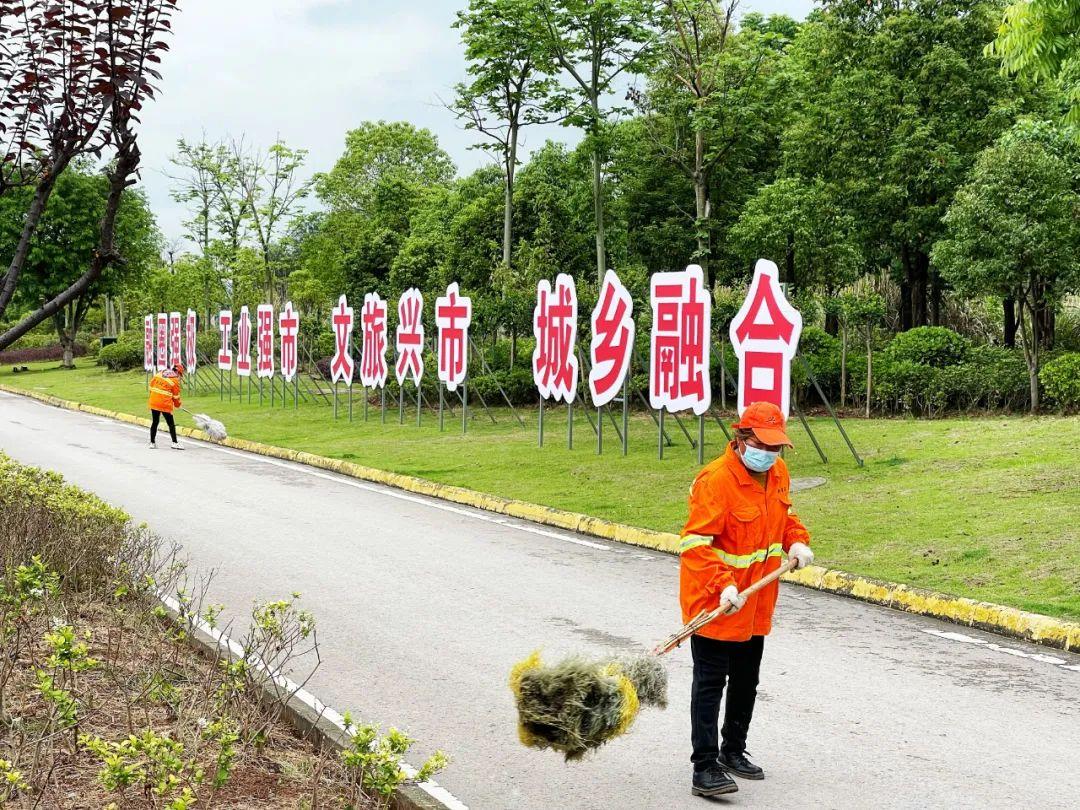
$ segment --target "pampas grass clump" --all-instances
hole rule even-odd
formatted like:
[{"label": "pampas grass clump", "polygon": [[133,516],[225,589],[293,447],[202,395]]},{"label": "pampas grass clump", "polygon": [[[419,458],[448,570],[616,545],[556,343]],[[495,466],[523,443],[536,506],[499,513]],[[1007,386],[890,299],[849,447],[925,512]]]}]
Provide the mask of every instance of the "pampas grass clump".
[{"label": "pampas grass clump", "polygon": [[542,663],[538,651],[514,667],[510,679],[519,714],[519,736],[524,745],[541,749],[551,748],[564,754],[566,760],[575,760],[629,730],[642,704],[666,707],[666,671],[655,656],[595,661],[574,656],[549,667]]}]

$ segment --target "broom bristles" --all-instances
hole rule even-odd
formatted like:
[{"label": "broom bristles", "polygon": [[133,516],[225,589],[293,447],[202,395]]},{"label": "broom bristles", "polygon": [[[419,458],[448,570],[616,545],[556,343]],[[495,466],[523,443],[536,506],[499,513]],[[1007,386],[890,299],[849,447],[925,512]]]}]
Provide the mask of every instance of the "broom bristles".
[{"label": "broom bristles", "polygon": [[194,417],[197,427],[207,433],[210,438],[216,441],[221,441],[227,437],[226,429],[222,422],[212,418],[205,414],[196,414]]},{"label": "broom bristles", "polygon": [[656,656],[591,661],[581,658],[569,658],[554,665],[545,666],[536,652],[513,668],[510,681],[519,715],[519,736],[523,744],[540,749],[550,748],[563,753],[567,760],[575,760],[629,730],[638,713],[640,705],[666,706],[667,674]]}]

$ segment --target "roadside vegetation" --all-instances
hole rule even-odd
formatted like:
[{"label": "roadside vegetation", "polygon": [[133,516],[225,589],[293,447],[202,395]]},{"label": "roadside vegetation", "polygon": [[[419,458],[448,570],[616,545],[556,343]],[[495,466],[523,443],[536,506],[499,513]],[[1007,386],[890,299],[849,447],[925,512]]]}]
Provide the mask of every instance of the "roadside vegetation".
[{"label": "roadside vegetation", "polygon": [[[395,787],[407,779],[399,764],[412,743],[402,732],[352,723],[350,747],[343,752],[302,739],[281,717],[288,694],[260,702],[260,689],[273,672],[312,671],[318,660],[315,619],[299,605],[299,595],[254,606],[247,629],[225,627],[244,651],[242,657],[201,654],[188,641],[197,621],[216,628],[223,607],[205,599],[210,579],[194,580],[170,547],[99,499],[65,483],[59,475],[21,465],[0,453],[0,665],[0,807],[227,808],[387,807]],[[171,620],[158,597],[170,594],[179,606],[180,620]],[[419,777],[427,778],[446,763],[440,753],[426,764]]]}]

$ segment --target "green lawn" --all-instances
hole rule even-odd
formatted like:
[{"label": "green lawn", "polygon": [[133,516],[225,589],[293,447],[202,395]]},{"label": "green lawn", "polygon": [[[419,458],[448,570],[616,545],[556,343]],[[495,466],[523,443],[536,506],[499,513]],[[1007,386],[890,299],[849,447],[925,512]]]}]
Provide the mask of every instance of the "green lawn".
[{"label": "green lawn", "polygon": [[[1011,605],[1047,614],[1080,618],[1080,472],[1075,455],[1080,446],[1080,417],[996,418],[933,420],[850,419],[844,424],[867,465],[858,468],[829,419],[810,421],[831,462],[822,465],[801,426],[792,429],[798,448],[787,456],[794,476],[826,476],[828,484],[796,495],[796,505],[813,535],[819,562],[857,573]],[[396,402],[389,404],[384,425],[374,404],[365,423],[359,395],[354,402],[354,421],[349,423],[344,397],[336,423],[330,406],[272,409],[234,399],[223,403],[214,395],[185,395],[186,406],[224,420],[231,435],[297,449],[660,530],[677,532],[683,520],[687,490],[697,468],[696,456],[671,419],[667,423],[676,443],[658,461],[656,430],[646,413],[632,417],[630,455],[622,457],[610,422],[604,433],[610,448],[597,457],[594,435],[580,408],[576,413],[574,450],[566,449],[566,407],[547,409],[545,448],[536,447],[536,411],[522,413],[528,427],[520,428],[507,410],[497,412],[495,426],[479,408],[472,408],[468,436],[461,435],[460,412],[447,418],[445,431],[440,434],[435,413],[426,410],[418,429],[412,407],[399,426]],[[146,413],[145,379],[141,372],[114,374],[84,363],[84,368],[63,372],[43,363],[27,374],[12,375],[10,366],[0,369],[0,382],[135,414]],[[714,422],[706,430],[709,455],[720,453],[724,437]]]}]

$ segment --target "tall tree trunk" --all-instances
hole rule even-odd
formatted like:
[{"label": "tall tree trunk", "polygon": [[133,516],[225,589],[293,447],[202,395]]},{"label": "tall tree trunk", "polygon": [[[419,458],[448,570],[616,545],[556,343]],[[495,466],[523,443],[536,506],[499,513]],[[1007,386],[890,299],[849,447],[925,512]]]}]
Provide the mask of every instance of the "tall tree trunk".
[{"label": "tall tree trunk", "polygon": [[698,264],[702,267],[704,285],[706,289],[711,289],[710,270],[711,248],[710,208],[708,192],[709,174],[704,170],[705,156],[705,132],[699,129],[695,134],[695,160],[693,176],[695,203],[696,256]]},{"label": "tall tree trunk", "polygon": [[868,323],[866,327],[867,374],[866,385],[866,418],[870,418],[871,410],[872,388],[872,326]]},{"label": "tall tree trunk", "polygon": [[929,258],[926,253],[916,249],[913,262],[914,268],[914,275],[912,289],[912,318],[914,326],[925,326],[928,322],[928,277]]},{"label": "tall tree trunk", "polygon": [[518,126],[512,124],[510,134],[505,171],[504,219],[503,228],[503,263],[506,268],[510,268],[511,263],[513,240],[513,194],[515,175],[518,132]]},{"label": "tall tree trunk", "polygon": [[[1018,302],[1020,306],[1019,315],[1019,332],[1029,376],[1029,385],[1031,409],[1032,414],[1038,413],[1040,404],[1040,398],[1038,374],[1039,370],[1039,350],[1037,341],[1035,337],[1037,326],[1035,322],[1035,303],[1025,296]],[[1025,326],[1025,312],[1030,313],[1030,329]]]},{"label": "tall tree trunk", "polygon": [[1037,292],[1035,300],[1035,308],[1033,321],[1036,345],[1043,350],[1052,350],[1055,342],[1055,316],[1053,305],[1047,301],[1045,285],[1040,283],[1037,288]]},{"label": "tall tree trunk", "polygon": [[604,220],[603,181],[601,161],[600,122],[599,100],[598,95],[594,92],[591,99],[592,112],[593,116],[592,129],[593,140],[592,149],[592,161],[595,231],[597,278],[598,286],[602,285],[604,276],[606,272],[606,258]]},{"label": "tall tree trunk", "polygon": [[840,391],[840,408],[845,407],[846,401],[846,374],[848,339],[848,333],[846,319],[841,325],[841,358]]},{"label": "tall tree trunk", "polygon": [[1006,348],[1015,348],[1016,342],[1017,323],[1016,310],[1016,299],[1010,296],[1003,299],[1003,343]]},{"label": "tall tree trunk", "polygon": [[942,283],[939,272],[935,269],[930,271],[930,322],[932,326],[941,326],[941,311],[943,294]]},{"label": "tall tree trunk", "polygon": [[901,258],[903,274],[900,284],[900,331],[909,331],[913,326],[912,301],[912,292],[914,285],[914,271],[908,246],[904,243],[901,247]]}]

